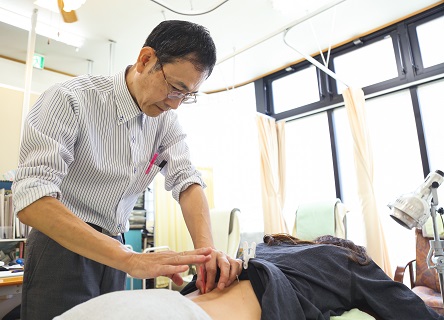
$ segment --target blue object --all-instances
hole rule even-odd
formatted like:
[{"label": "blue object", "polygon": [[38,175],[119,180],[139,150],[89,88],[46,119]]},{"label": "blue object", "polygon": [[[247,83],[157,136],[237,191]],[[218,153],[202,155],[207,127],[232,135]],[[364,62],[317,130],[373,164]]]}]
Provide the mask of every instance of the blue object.
[{"label": "blue object", "polygon": [[1,180],[0,183],[0,189],[11,190],[12,185],[12,181]]},{"label": "blue object", "polygon": [[[129,230],[129,231],[125,233],[125,243],[132,246],[133,250],[136,252],[142,252],[142,231],[140,230]],[[142,289],[142,280],[138,279],[132,279],[133,283],[133,289]],[[126,283],[126,289],[130,291],[130,279],[127,278]]]}]

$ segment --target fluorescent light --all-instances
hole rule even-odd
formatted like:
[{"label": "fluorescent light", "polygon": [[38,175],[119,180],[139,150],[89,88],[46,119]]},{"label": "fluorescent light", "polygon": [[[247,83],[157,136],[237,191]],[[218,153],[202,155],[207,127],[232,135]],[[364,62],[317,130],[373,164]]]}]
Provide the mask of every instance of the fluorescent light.
[{"label": "fluorescent light", "polygon": [[[36,33],[40,35],[63,43],[79,48],[83,46],[85,39],[81,37],[71,33],[64,31],[40,21],[37,21],[36,29]],[[26,16],[1,8],[0,9],[0,21],[7,24],[20,28],[27,31],[31,30],[31,17]]]}]

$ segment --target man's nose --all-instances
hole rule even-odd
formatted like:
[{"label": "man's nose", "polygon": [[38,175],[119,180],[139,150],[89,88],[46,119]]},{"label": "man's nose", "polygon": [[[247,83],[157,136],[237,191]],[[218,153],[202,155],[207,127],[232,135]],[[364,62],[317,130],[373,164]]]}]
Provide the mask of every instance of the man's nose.
[{"label": "man's nose", "polygon": [[167,97],[166,101],[167,99],[166,105],[168,108],[176,110],[180,105],[182,101],[181,99],[168,99]]}]

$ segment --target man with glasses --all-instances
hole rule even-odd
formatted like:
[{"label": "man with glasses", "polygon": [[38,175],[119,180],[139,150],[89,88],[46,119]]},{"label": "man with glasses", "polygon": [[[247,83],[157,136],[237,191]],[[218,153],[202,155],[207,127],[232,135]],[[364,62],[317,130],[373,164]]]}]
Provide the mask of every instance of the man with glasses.
[{"label": "man with glasses", "polygon": [[[148,37],[134,64],[114,76],[80,76],[52,87],[41,95],[26,120],[20,154],[20,161],[13,187],[15,211],[22,222],[33,227],[27,241],[21,315],[21,319],[51,319],[78,304],[105,293],[123,289],[127,273],[136,278],[150,278],[165,275],[180,285],[182,280],[179,274],[188,269],[189,264],[199,264],[198,287],[203,292],[213,290],[217,266],[222,270],[218,289],[228,286],[236,279],[235,260],[214,248],[212,239],[208,205],[203,191],[204,183],[199,172],[192,165],[182,129],[174,112],[182,103],[194,103],[200,86],[211,73],[216,61],[215,45],[207,30],[201,26],[185,21],[164,21],[157,26]],[[144,191],[160,170],[165,176],[165,187],[179,203],[196,249],[188,252],[164,252],[144,254],[132,252],[124,246],[123,234],[129,229],[129,216],[140,193]]]}]

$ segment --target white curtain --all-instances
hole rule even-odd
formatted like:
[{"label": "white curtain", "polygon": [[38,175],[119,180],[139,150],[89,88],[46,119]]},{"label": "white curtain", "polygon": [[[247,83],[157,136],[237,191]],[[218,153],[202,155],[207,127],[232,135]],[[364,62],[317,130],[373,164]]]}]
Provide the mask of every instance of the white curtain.
[{"label": "white curtain", "polygon": [[392,278],[392,273],[383,229],[381,224],[377,207],[373,184],[373,156],[370,138],[366,121],[365,102],[363,90],[359,88],[347,88],[343,93],[344,100],[353,139],[353,148],[355,168],[357,180],[357,190],[361,212],[363,216],[365,225],[367,248],[369,254],[376,263]]},{"label": "white curtain", "polygon": [[[167,246],[174,251],[180,252],[194,249],[193,243],[183,217],[179,203],[172,198],[171,191],[167,192],[164,187],[164,175],[158,174],[154,181],[155,222],[154,227],[154,246]],[[204,181],[207,186],[204,190],[208,203],[210,209],[214,207],[213,182],[213,172],[211,168],[201,168],[197,168],[201,173]],[[169,279],[165,277],[158,277],[156,280],[156,287],[164,287],[168,285]],[[187,274],[185,272],[183,276]]]},{"label": "white curtain", "polygon": [[259,140],[261,171],[262,200],[264,216],[264,231],[266,234],[277,233],[288,233],[288,231],[283,214],[283,210],[285,199],[285,173],[286,169],[285,156],[285,122],[280,122],[276,123],[275,119],[259,114],[257,116],[257,124],[259,135]]}]

